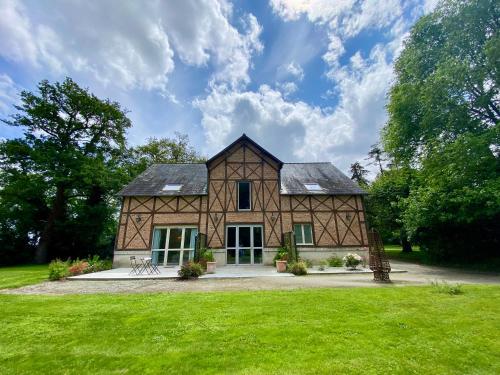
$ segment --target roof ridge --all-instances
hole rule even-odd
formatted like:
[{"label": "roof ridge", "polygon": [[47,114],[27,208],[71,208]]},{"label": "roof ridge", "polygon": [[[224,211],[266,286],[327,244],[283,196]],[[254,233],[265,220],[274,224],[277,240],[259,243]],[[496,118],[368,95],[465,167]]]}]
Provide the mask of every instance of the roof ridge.
[{"label": "roof ridge", "polygon": [[286,164],[333,164],[330,162],[291,162],[289,163],[283,163]]}]

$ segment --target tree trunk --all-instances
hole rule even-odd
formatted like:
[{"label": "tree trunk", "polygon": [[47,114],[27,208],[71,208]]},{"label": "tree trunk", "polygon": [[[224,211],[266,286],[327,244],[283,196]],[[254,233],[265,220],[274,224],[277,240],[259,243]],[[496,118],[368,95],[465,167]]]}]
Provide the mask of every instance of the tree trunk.
[{"label": "tree trunk", "polygon": [[65,187],[63,184],[57,184],[56,189],[56,193],[53,204],[46,223],[42,231],[41,237],[35,253],[35,262],[40,264],[48,261],[49,252],[51,249],[53,244],[55,225],[58,220],[63,217],[66,207],[66,200],[67,202]]},{"label": "tree trunk", "polygon": [[412,252],[412,248],[411,244],[408,240],[406,233],[404,230],[401,230],[400,233],[400,237],[402,248],[402,252],[407,253]]}]

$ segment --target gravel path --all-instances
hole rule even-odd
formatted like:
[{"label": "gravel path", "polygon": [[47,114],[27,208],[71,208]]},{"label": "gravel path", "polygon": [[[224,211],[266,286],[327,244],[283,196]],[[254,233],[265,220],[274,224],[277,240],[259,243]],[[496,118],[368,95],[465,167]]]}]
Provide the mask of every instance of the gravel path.
[{"label": "gravel path", "polygon": [[407,270],[407,273],[391,274],[392,283],[388,284],[373,283],[371,274],[333,275],[311,275],[300,277],[267,277],[220,279],[204,279],[189,281],[163,280],[96,281],[68,281],[46,282],[14,289],[0,290],[4,294],[43,294],[54,295],[104,293],[129,293],[162,292],[172,293],[179,292],[237,291],[270,290],[284,290],[310,288],[355,287],[398,287],[408,285],[425,285],[434,280],[444,280],[450,283],[475,284],[500,284],[500,274],[475,272],[418,265],[394,261],[390,263],[393,268]]}]

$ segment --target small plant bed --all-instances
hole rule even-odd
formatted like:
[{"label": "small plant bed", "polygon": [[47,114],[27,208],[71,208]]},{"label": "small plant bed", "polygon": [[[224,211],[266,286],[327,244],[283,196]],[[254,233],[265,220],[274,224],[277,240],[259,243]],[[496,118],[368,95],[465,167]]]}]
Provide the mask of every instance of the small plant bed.
[{"label": "small plant bed", "polygon": [[96,255],[82,260],[77,259],[73,261],[69,259],[65,261],[58,259],[54,260],[50,263],[48,268],[49,272],[49,280],[55,281],[56,280],[60,280],[70,276],[75,276],[112,269],[112,262],[109,260],[103,260],[98,256]]},{"label": "small plant bed", "polygon": [[196,279],[203,274],[203,268],[201,264],[196,262],[186,262],[188,263],[182,265],[178,272],[178,279],[181,280],[185,280]]}]

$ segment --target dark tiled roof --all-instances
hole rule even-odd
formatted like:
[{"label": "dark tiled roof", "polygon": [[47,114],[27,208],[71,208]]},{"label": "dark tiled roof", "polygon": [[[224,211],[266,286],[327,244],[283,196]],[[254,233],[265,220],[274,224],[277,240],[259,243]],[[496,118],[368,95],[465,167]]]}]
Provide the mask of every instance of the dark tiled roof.
[{"label": "dark tiled roof", "polygon": [[[205,164],[155,164],[150,167],[119,192],[122,196],[157,196],[180,195],[207,195],[207,168]],[[281,194],[319,195],[324,194],[367,194],[356,183],[352,181],[329,162],[325,163],[284,163],[281,172]],[[161,189],[167,184],[183,184],[181,191],[165,191]],[[304,183],[318,183],[321,187],[322,191],[309,191],[305,188]]]},{"label": "dark tiled roof", "polygon": [[[207,194],[207,169],[204,163],[198,164],[155,164],[151,166],[120,191],[118,195],[127,196],[158,196],[181,195],[203,195]],[[164,191],[163,188],[167,183],[172,184],[182,184],[180,191]]]},{"label": "dark tiled roof", "polygon": [[[310,195],[333,194],[366,194],[366,192],[328,161],[324,163],[285,163],[281,170],[281,194],[305,194]],[[305,188],[304,183],[316,183],[320,185],[322,189],[321,191],[310,191]]]}]

